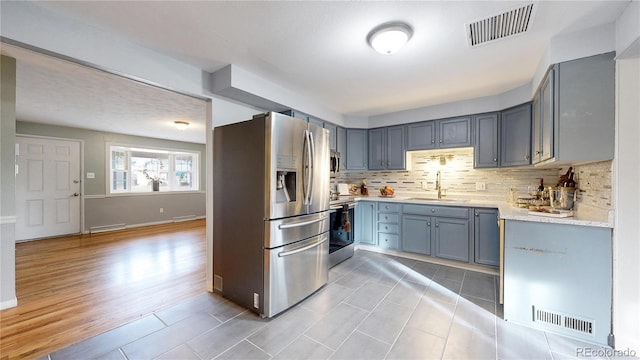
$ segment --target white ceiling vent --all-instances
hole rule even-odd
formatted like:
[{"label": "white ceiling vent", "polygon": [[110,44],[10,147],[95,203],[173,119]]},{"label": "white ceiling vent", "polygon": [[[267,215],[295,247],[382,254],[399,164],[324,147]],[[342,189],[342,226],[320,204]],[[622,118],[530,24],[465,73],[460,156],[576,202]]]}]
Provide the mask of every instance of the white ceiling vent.
[{"label": "white ceiling vent", "polygon": [[466,25],[467,38],[470,46],[475,46],[517,34],[525,32],[529,29],[534,13],[534,3],[484,19],[476,21]]}]

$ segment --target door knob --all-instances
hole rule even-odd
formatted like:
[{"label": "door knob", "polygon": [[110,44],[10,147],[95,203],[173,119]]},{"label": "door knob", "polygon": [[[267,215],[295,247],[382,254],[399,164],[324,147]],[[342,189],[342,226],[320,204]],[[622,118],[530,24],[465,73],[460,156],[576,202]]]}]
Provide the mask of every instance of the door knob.
[{"label": "door knob", "polygon": [[78,184],[79,182],[79,180],[73,180],[74,185],[75,184]]},{"label": "door knob", "polygon": [[76,197],[80,195],[79,193],[74,193],[73,196]]}]

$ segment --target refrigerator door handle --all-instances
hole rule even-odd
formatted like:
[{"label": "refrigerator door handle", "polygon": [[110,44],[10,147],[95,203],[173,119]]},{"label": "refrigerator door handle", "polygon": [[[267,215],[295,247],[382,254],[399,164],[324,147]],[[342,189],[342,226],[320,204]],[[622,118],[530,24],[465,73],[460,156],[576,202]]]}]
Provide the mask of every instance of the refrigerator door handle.
[{"label": "refrigerator door handle", "polygon": [[311,205],[313,196],[314,186],[313,186],[315,178],[315,168],[314,164],[315,156],[315,147],[314,143],[313,134],[311,131],[307,131],[309,140],[310,147],[309,158],[310,173],[309,186],[308,204]]},{"label": "refrigerator door handle", "polygon": [[312,172],[312,152],[311,148],[312,146],[311,133],[306,129],[304,133],[304,138],[303,155],[306,159],[304,164],[303,175],[304,176],[303,185],[304,205],[309,205],[311,200]]},{"label": "refrigerator door handle", "polygon": [[319,241],[293,250],[287,251],[285,251],[278,253],[278,257],[283,257],[292,255],[317,247],[321,245],[328,240],[326,236]]},{"label": "refrigerator door handle", "polygon": [[283,229],[287,229],[304,226],[320,222],[326,220],[326,219],[327,218],[323,217],[322,218],[305,221],[293,223],[283,224],[278,225],[278,229],[282,230]]}]

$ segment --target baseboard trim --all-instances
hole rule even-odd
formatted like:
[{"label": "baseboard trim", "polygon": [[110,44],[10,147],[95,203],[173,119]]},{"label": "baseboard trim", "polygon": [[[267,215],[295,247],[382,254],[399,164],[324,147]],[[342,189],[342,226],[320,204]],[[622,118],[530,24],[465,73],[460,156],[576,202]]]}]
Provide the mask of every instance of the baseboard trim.
[{"label": "baseboard trim", "polygon": [[18,303],[16,297],[15,297],[12,299],[1,302],[0,303],[0,310],[8,309],[9,308],[16,307]]},{"label": "baseboard trim", "polygon": [[105,232],[116,231],[156,225],[160,225],[204,219],[207,217],[205,216],[197,216],[191,215],[186,218],[181,218],[179,217],[167,220],[135,224],[116,224],[100,226],[91,227],[88,231],[82,233],[89,234],[93,234]]}]

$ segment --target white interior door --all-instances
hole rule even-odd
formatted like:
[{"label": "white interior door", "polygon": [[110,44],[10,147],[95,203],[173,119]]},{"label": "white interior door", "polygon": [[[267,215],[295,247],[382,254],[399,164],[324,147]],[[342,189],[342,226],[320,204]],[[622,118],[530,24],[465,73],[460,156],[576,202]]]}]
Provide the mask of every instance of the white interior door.
[{"label": "white interior door", "polygon": [[18,152],[17,158],[18,168],[18,174],[16,180],[16,240],[34,239],[76,233],[80,233],[80,142],[55,139],[17,136]]}]

